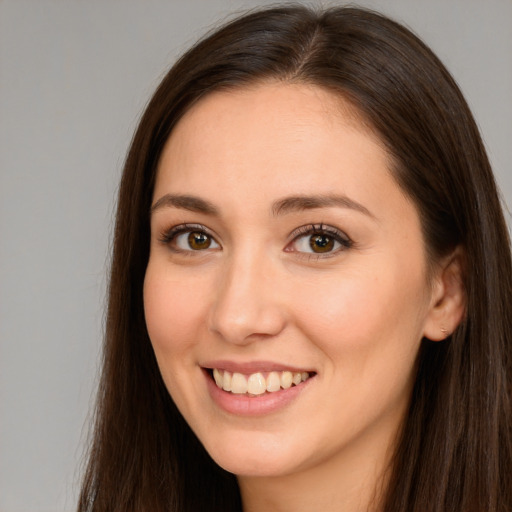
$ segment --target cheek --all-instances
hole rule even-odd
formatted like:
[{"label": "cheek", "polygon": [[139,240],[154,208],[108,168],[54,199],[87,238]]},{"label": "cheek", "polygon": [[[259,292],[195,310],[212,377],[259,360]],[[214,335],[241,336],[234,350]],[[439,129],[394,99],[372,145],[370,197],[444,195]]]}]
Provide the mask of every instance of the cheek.
[{"label": "cheek", "polygon": [[169,354],[175,354],[186,350],[196,342],[198,338],[197,333],[204,321],[201,305],[204,301],[204,290],[199,286],[173,278],[167,277],[165,272],[159,272],[149,264],[144,283],[144,306],[147,330],[157,357]]},{"label": "cheek", "polygon": [[386,295],[383,284],[376,279],[370,279],[366,276],[358,275],[342,275],[327,278],[306,288],[297,287],[293,295],[297,308],[301,312],[296,316],[303,319],[305,329],[308,325],[312,332],[338,333],[338,337],[351,339],[355,336],[363,335],[372,322],[370,321],[382,307]]},{"label": "cheek", "polygon": [[333,355],[344,354],[349,351],[362,352],[366,349],[374,349],[375,344],[380,349],[402,350],[406,344],[415,351],[422,332],[422,313],[425,304],[423,279],[421,269],[407,269],[405,279],[401,270],[388,266],[385,273],[366,271],[340,275],[338,279],[331,278],[301,290],[297,287],[294,298],[298,313],[297,318],[301,318],[302,328],[315,343],[324,347]]}]

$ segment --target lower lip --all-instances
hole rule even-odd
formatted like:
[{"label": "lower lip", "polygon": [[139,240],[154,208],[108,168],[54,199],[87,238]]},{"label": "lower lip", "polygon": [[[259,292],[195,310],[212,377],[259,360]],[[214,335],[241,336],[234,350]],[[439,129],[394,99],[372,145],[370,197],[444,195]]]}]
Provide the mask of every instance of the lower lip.
[{"label": "lower lip", "polygon": [[217,386],[207,371],[204,371],[207,383],[209,393],[213,401],[223,410],[231,414],[242,416],[256,416],[268,414],[278,411],[288,405],[298,397],[306,388],[314,377],[311,377],[298,385],[278,391],[255,396],[250,396],[243,394],[234,394],[223,390]]}]

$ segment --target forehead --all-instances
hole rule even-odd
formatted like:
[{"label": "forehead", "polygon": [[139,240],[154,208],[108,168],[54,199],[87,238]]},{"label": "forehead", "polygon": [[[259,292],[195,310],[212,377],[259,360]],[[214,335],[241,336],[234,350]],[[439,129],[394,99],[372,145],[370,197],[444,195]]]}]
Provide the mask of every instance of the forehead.
[{"label": "forehead", "polygon": [[177,133],[191,135],[190,130],[191,125],[194,132],[212,130],[217,132],[220,125],[227,121],[228,126],[222,126],[226,130],[231,125],[234,129],[222,132],[231,137],[231,144],[237,137],[232,136],[261,135],[254,141],[263,143],[266,139],[267,129],[257,133],[262,121],[267,128],[280,128],[282,137],[286,136],[289,128],[304,129],[304,134],[308,128],[332,127],[341,125],[366,134],[377,144],[382,145],[380,139],[370,124],[359,110],[340,93],[313,84],[277,82],[271,81],[212,92],[203,97],[191,107],[176,125],[169,140],[175,139]]},{"label": "forehead", "polygon": [[358,114],[354,107],[338,95],[316,86],[300,84],[271,83],[209,94],[192,107],[178,123],[166,144],[158,168],[157,187],[164,181],[170,186],[179,188],[182,181],[224,180],[241,187],[242,183],[267,181],[275,186],[281,181],[308,188],[314,183],[324,182],[326,187],[337,185],[343,176],[347,187],[347,170],[358,166],[360,173],[371,168],[389,169],[389,158],[379,139]]}]

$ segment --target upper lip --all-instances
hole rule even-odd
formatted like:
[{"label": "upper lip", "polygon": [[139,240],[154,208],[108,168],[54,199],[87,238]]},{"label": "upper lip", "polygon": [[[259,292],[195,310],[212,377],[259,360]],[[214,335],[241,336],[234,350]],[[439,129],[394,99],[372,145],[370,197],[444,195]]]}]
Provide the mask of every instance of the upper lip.
[{"label": "upper lip", "polygon": [[312,370],[305,367],[298,367],[283,363],[268,361],[234,362],[236,361],[222,360],[217,360],[213,361],[209,361],[201,364],[202,367],[209,370],[216,369],[228,371],[232,373],[251,374],[259,372],[283,371],[298,372],[307,372],[312,373]]}]

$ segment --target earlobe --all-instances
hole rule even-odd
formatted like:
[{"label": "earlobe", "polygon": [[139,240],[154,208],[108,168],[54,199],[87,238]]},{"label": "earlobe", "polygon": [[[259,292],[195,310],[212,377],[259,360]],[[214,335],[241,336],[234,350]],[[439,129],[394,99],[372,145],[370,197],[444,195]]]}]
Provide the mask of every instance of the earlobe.
[{"label": "earlobe", "polygon": [[461,247],[459,246],[438,266],[432,287],[431,301],[426,319],[423,336],[433,341],[441,341],[450,336],[461,322],[464,316],[466,307],[466,296],[464,284],[464,255]]}]

